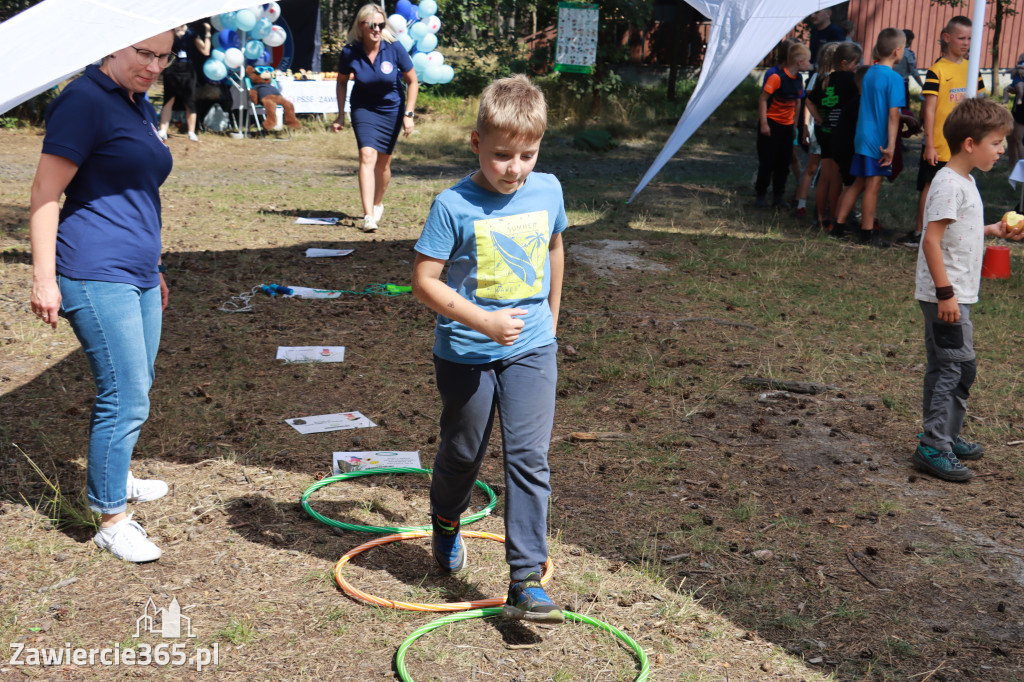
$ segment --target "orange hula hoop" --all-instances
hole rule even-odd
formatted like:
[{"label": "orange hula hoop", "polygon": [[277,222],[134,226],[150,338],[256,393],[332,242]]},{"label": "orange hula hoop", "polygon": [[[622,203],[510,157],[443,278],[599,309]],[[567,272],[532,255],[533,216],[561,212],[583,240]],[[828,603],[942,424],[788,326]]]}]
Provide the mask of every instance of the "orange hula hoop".
[{"label": "orange hula hoop", "polygon": [[[374,539],[356,547],[348,552],[336,563],[333,572],[336,583],[347,594],[355,599],[377,606],[424,612],[455,612],[503,605],[507,599],[503,596],[473,601],[430,604],[397,601],[371,595],[352,586],[342,575],[342,569],[352,558],[365,551],[381,545],[412,539],[431,537],[431,532],[419,531],[388,535]],[[485,539],[505,543],[505,536],[492,533],[462,530],[462,537]],[[545,585],[550,581],[554,569],[550,557],[545,562],[540,582]]]}]

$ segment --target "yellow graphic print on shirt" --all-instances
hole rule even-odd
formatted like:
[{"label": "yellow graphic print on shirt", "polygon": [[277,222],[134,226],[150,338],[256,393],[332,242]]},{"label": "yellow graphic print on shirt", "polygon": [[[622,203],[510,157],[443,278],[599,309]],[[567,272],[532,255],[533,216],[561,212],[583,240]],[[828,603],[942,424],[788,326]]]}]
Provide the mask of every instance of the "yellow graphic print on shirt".
[{"label": "yellow graphic print on shirt", "polygon": [[538,294],[543,290],[544,268],[549,242],[549,223],[547,210],[502,217],[473,221],[477,251],[477,297],[498,300],[521,300]]}]

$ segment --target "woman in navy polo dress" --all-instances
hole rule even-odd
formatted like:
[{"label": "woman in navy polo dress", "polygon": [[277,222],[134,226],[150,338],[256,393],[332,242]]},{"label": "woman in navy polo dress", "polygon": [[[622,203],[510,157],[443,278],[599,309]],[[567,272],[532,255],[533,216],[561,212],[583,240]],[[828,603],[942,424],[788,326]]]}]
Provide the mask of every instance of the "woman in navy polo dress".
[{"label": "woman in navy polo dress", "polygon": [[[390,163],[399,132],[407,136],[412,132],[418,87],[418,81],[408,52],[394,37],[379,6],[368,3],[360,9],[349,32],[350,43],[343,48],[338,65],[337,96],[339,115],[332,125],[334,132],[343,131],[345,123],[344,106],[349,78],[354,77],[355,81],[350,100],[352,124],[359,150],[359,167],[358,176],[363,212],[363,231],[374,232],[383,213],[383,198],[391,176]],[[402,80],[407,84],[407,98],[403,91]]]},{"label": "woman in navy polo dress", "polygon": [[90,508],[101,515],[101,526],[93,542],[125,561],[146,562],[160,558],[161,551],[126,511],[127,503],[153,501],[169,492],[164,481],[134,479],[129,468],[135,444],[149,413],[149,395],[168,292],[161,264],[161,210],[159,188],[171,171],[173,157],[157,133],[157,114],[144,94],[175,57],[171,30],[115,51],[69,84],[47,109],[42,153],[31,189],[30,234],[33,265],[31,309],[45,323],[56,329],[59,317],[67,319],[81,344],[98,388],[91,416],[87,465],[87,495]]}]

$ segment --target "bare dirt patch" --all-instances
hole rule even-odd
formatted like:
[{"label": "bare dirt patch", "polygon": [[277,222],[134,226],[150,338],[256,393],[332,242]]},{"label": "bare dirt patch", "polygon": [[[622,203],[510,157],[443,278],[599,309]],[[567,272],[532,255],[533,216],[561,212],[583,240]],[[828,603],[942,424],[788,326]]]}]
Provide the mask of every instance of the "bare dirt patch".
[{"label": "bare dirt patch", "polygon": [[[652,680],[851,679],[1015,679],[1022,664],[1020,471],[1012,435],[1021,417],[979,391],[971,426],[991,445],[971,484],[955,486],[915,474],[908,466],[921,361],[914,322],[894,298],[838,320],[819,310],[821,298],[863,280],[884,293],[901,287],[910,255],[887,254],[881,262],[807,238],[794,223],[742,214],[729,219],[722,190],[702,192],[699,179],[651,187],[635,207],[621,207],[631,178],[610,174],[596,185],[588,166],[612,167],[559,147],[539,168],[564,175],[573,229],[560,330],[559,402],[552,452],[552,595],[568,608],[613,624],[637,640],[652,658]],[[218,312],[222,301],[264,282],[364,291],[370,283],[407,282],[414,240],[432,194],[471,167],[472,157],[452,159],[439,180],[437,163],[397,161],[383,230],[371,238],[355,230],[355,157],[350,140],[305,131],[287,143],[171,138],[177,169],[165,189],[165,241],[172,294],[152,397],[154,409],[137,448],[136,469],[171,482],[172,494],[135,512],[166,554],[154,565],[128,566],[95,551],[86,528],[54,530],[43,514],[47,491],[25,453],[72,498],[84,487],[85,438],[93,389],[85,360],[67,328],[53,335],[25,320],[30,271],[25,228],[28,180],[0,187],[1,513],[6,529],[0,554],[2,641],[40,647],[157,644],[160,638],[134,638],[136,618],[149,597],[164,606],[177,597],[199,636],[188,648],[220,645],[216,679],[392,679],[395,649],[431,615],[374,608],[344,596],[330,574],[336,560],[369,537],[316,523],[297,504],[303,489],[327,474],[332,450],[417,449],[429,465],[439,411],[430,358],[432,314],[410,298],[354,293],[330,302],[256,298],[252,314]],[[414,679],[633,679],[634,657],[607,634],[580,625],[549,630],[473,619],[426,635],[409,652]],[[501,594],[504,571],[501,547],[473,540],[470,572],[453,580],[435,573],[424,540],[369,550],[345,571],[362,590],[423,601]],[[317,510],[361,523],[425,523],[426,478],[400,476],[331,486],[316,497]],[[301,437],[282,419],[358,408],[380,425],[375,429]],[[346,345],[346,361],[338,365],[280,365],[272,361],[276,345]],[[30,178],[40,142],[35,135],[0,132],[0,167]],[[751,375],[834,384],[837,389],[811,396],[744,386]],[[99,665],[20,669],[0,662],[3,675],[37,674],[50,679],[110,679]],[[480,476],[502,494],[500,443],[494,440]],[[689,207],[717,215],[679,235],[670,217]],[[341,227],[296,227],[297,214],[340,215]],[[347,259],[306,260],[307,247],[355,248]],[[622,167],[640,168],[650,149],[623,148]],[[134,674],[179,679],[180,670],[152,667]],[[574,432],[619,433],[615,440],[578,440]],[[501,532],[500,508],[477,529]]]}]

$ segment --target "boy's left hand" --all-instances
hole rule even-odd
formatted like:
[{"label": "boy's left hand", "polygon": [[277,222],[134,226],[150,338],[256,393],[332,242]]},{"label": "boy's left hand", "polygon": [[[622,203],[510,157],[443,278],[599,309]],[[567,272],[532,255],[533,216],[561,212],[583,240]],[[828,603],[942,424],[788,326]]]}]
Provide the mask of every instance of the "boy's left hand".
[{"label": "boy's left hand", "polygon": [[883,167],[892,165],[894,150],[891,148],[887,148],[879,147],[880,152],[879,165]]}]

